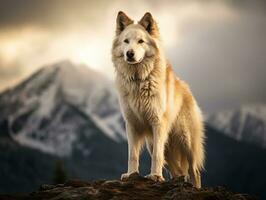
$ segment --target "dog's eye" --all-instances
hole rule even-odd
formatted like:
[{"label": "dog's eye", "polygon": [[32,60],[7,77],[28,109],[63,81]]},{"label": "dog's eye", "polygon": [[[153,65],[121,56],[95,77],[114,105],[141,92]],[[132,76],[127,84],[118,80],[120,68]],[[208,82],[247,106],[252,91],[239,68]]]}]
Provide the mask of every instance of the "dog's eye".
[{"label": "dog's eye", "polygon": [[144,42],[141,38],[138,42],[139,44],[140,42],[140,44]]},{"label": "dog's eye", "polygon": [[129,40],[127,39],[124,40],[125,43],[129,43]]}]

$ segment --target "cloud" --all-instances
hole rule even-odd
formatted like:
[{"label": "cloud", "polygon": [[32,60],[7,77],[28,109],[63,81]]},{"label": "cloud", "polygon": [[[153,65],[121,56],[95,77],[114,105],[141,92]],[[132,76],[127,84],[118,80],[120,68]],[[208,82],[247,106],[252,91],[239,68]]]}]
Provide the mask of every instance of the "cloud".
[{"label": "cloud", "polygon": [[266,49],[266,42],[265,38],[266,30],[266,15],[261,13],[260,14],[251,12],[245,13],[239,12],[234,21],[224,21],[216,24],[202,23],[193,26],[183,33],[184,36],[182,42],[168,50],[171,59],[174,64],[175,71],[188,82],[189,82],[194,93],[205,111],[213,112],[214,111],[227,108],[233,108],[242,104],[261,102],[266,102],[265,84],[266,64],[266,59],[265,55]]},{"label": "cloud", "polygon": [[113,1],[101,0],[96,1],[80,0],[73,1],[69,0],[56,0],[52,1],[32,0],[19,1],[13,0],[2,0],[0,9],[0,91],[17,83],[45,64],[68,58],[75,62],[82,62],[104,73],[113,79],[113,70],[110,53],[112,41],[114,35],[115,19],[118,11],[122,10],[135,20],[139,20],[145,12],[150,11],[158,22],[167,55],[173,64],[177,73],[190,84],[192,89],[204,110],[211,112],[223,108],[236,106],[241,103],[259,101],[266,101],[262,86],[265,72],[266,59],[264,55],[265,49],[265,20],[265,1],[253,1],[243,0],[235,1],[231,0],[223,1],[197,1],[193,0],[167,1],[117,0]]},{"label": "cloud", "polygon": [[50,30],[55,29],[67,28],[68,25],[80,25],[80,23],[95,23],[104,16],[99,13],[103,12],[104,13],[108,7],[109,1],[104,1],[100,0],[96,1],[76,0],[77,1],[65,0],[44,1],[40,0],[26,0],[22,1],[12,0],[1,0],[0,15],[0,29],[17,29],[27,27],[27,26],[41,28]]}]

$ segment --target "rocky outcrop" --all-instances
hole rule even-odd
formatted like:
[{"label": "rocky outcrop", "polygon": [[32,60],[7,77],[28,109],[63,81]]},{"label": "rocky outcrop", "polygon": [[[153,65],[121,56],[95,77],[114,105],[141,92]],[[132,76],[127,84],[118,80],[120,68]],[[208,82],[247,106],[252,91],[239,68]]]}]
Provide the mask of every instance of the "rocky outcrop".
[{"label": "rocky outcrop", "polygon": [[206,200],[247,200],[256,199],[256,198],[246,194],[236,194],[229,191],[222,187],[204,188],[199,189],[195,188],[189,183],[185,182],[183,177],[182,177],[165,182],[156,182],[142,177],[137,174],[133,174],[127,181],[113,180],[103,180],[88,182],[77,180],[72,180],[68,181],[64,184],[54,185],[42,185],[39,190],[39,191],[23,195],[0,195],[0,200],[66,200],[110,200],[108,199],[119,200],[121,199],[126,200],[150,200],[148,199],[155,200]]}]

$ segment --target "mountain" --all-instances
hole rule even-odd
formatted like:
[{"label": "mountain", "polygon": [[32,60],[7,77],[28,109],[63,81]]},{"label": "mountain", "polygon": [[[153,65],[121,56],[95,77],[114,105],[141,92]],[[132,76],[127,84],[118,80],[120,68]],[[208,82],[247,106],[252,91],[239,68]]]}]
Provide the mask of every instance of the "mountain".
[{"label": "mountain", "polygon": [[[55,168],[58,161],[62,162],[67,173],[68,178],[81,178],[87,180],[91,180],[101,178],[119,178],[122,172],[126,171],[127,159],[127,147],[125,142],[119,143],[108,137],[95,125],[93,121],[79,113],[78,111],[73,119],[80,121],[81,127],[76,134],[78,135],[76,140],[73,144],[71,155],[62,157],[60,156],[44,152],[28,146],[22,145],[15,141],[10,137],[1,137],[8,134],[3,132],[7,129],[4,129],[7,123],[2,123],[0,127],[1,132],[0,143],[0,193],[26,192],[30,192],[37,189],[43,183],[53,183],[54,173]],[[71,115],[75,114],[71,111]]]},{"label": "mountain", "polygon": [[[45,66],[14,88],[5,92],[0,95],[0,142],[0,147],[1,151],[0,156],[0,177],[8,181],[0,183],[0,191],[13,192],[12,190],[19,188],[19,191],[30,191],[43,182],[51,182],[55,163],[58,160],[63,160],[69,175],[73,177],[79,177],[94,178],[100,175],[92,169],[97,169],[106,171],[103,176],[112,176],[106,169],[104,163],[94,157],[102,158],[107,155],[111,158],[106,152],[101,151],[101,148],[95,145],[106,143],[106,147],[118,151],[119,147],[123,146],[120,141],[123,133],[118,125],[120,124],[115,121],[120,112],[112,86],[112,83],[100,74],[91,70],[87,66],[75,65],[68,61],[63,61],[49,66]],[[114,170],[114,177],[118,175],[122,169]],[[117,153],[118,156],[127,157]],[[113,162],[117,162],[115,158]]]},{"label": "mountain", "polygon": [[[79,138],[78,133],[83,132],[89,137],[91,133],[91,129],[84,129],[86,126],[86,117],[90,119],[103,133],[111,139],[117,142],[121,142],[125,137],[122,120],[116,95],[114,89],[113,83],[100,74],[82,65],[75,65],[68,61],[63,61],[52,65],[43,67],[38,71],[16,87],[3,93],[0,97],[0,121],[8,121],[9,135],[20,144],[30,147],[35,148],[47,153],[62,156],[71,156],[73,145]],[[81,143],[80,147],[84,153],[91,151]]]},{"label": "mountain", "polygon": [[266,104],[254,104],[250,105],[242,106],[241,108],[233,110],[223,111],[210,115],[207,119],[208,124],[212,127],[239,141],[243,141],[251,143],[263,148],[266,148]]},{"label": "mountain", "polygon": [[[62,162],[69,178],[80,178],[88,180],[102,178],[108,178],[112,179],[120,177],[121,173],[126,171],[127,165],[127,147],[121,114],[114,89],[113,83],[100,74],[83,65],[75,65],[68,61],[62,61],[42,68],[17,86],[0,94],[0,178],[0,192],[29,192],[37,189],[41,183],[52,183],[55,166],[58,160]],[[149,160],[145,159],[143,166],[148,166]]]},{"label": "mountain", "polygon": [[266,183],[266,171],[264,170],[266,167],[266,150],[259,147],[253,144],[243,141],[238,141],[226,135],[222,132],[211,127],[207,125],[206,128],[206,141],[205,148],[206,154],[205,169],[202,175],[202,182],[204,186],[214,186],[221,185],[225,186],[231,190],[235,192],[242,192],[252,194],[260,197],[260,199],[266,199],[265,187]]},{"label": "mountain", "polygon": [[[100,74],[83,65],[75,65],[68,61],[62,61],[42,68],[15,87],[0,94],[0,192],[28,192],[36,190],[41,183],[52,183],[55,165],[58,160],[62,162],[69,178],[77,178],[85,180],[100,179],[118,179],[122,173],[126,171],[127,165],[127,147],[123,122],[114,88],[113,83]],[[265,182],[266,150],[254,145],[248,140],[242,138],[250,132],[253,138],[258,135],[263,136],[263,125],[257,121],[263,122],[264,115],[261,108],[246,115],[239,113],[240,118],[236,121],[238,114],[233,119],[233,114],[223,117],[210,116],[209,121],[211,125],[206,127],[206,171],[203,175],[203,186],[225,185],[235,192],[248,192],[266,198],[264,191]],[[223,119],[218,125],[236,124],[241,126],[241,139],[236,140],[226,131],[229,129],[221,129],[212,122]],[[149,173],[150,161],[148,154],[145,150],[140,162],[141,175]],[[238,129],[230,129],[230,133],[239,135]],[[239,119],[245,119],[243,122]]]}]

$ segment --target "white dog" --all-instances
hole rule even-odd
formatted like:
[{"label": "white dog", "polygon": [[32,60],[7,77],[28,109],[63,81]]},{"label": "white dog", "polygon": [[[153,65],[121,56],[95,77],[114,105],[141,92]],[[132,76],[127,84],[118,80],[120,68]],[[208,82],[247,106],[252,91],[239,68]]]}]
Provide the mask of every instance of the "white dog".
[{"label": "white dog", "polygon": [[136,25],[127,15],[120,11],[117,17],[117,21],[116,36],[113,43],[112,52],[112,58],[116,71],[116,82],[119,93],[119,99],[124,119],[126,123],[126,128],[128,140],[128,149],[129,153],[127,173],[122,175],[122,179],[126,179],[131,174],[139,171],[139,156],[142,147],[145,141],[152,159],[151,172],[147,177],[151,179],[160,181],[164,180],[162,174],[162,169],[165,165],[173,177],[182,175],[188,177],[194,186],[201,187],[201,183],[200,172],[203,168],[204,156],[204,127],[201,112],[187,84],[175,76],[171,66],[167,63],[159,43],[159,34],[157,25],[150,13],[146,13]]}]

